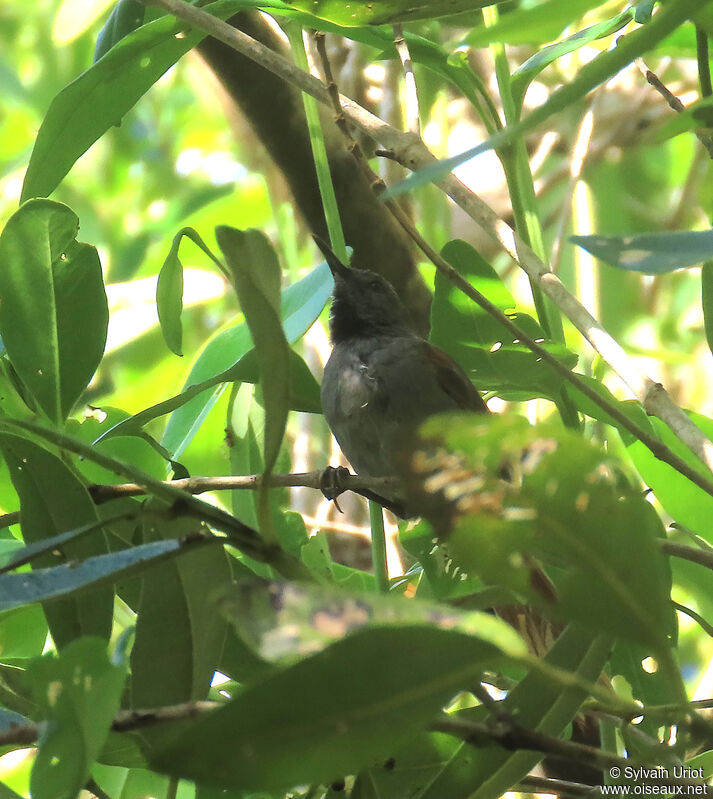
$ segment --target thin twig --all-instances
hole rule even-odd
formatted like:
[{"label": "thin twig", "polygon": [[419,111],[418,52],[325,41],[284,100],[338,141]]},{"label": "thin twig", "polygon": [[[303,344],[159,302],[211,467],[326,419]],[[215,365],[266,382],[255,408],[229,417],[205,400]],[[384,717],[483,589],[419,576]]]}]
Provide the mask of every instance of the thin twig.
[{"label": "thin twig", "polygon": [[403,34],[403,27],[400,23],[393,26],[394,38],[394,44],[403,68],[405,91],[405,103],[407,122],[407,129],[412,133],[420,136],[420,119],[418,95],[413,65],[407,43]]},{"label": "thin twig", "polygon": [[[120,711],[116,716],[112,724],[112,730],[116,732],[127,732],[163,723],[188,720],[221,707],[221,703],[205,701],[194,701],[150,709],[141,709]],[[38,725],[33,723],[23,724],[11,724],[0,733],[0,746],[5,746],[17,744],[33,744],[38,740],[39,734]]]},{"label": "thin twig", "polygon": [[[656,74],[646,67],[642,59],[637,59],[637,65],[647,81],[666,101],[671,109],[679,113],[686,111],[686,106],[667,88]],[[695,129],[694,133],[708,153],[709,157],[713,159],[713,138],[709,135],[705,134]]]},{"label": "thin twig", "polygon": [[[620,345],[614,340],[525,243],[484,202],[450,173],[437,183],[487,234],[496,240],[542,289],[571,321],[610,367],[640,400],[648,412],[661,418],[681,441],[709,468],[713,467],[713,445],[679,407],[670,398],[661,384],[652,380],[634,364]],[[203,30],[285,80],[312,95],[325,104],[330,102],[329,92],[321,81],[301,71],[287,60],[240,31],[196,7],[180,0],[141,0],[148,5],[156,5],[193,26]],[[339,103],[345,116],[374,139],[402,165],[414,171],[434,163],[436,159],[418,136],[397,130],[346,97],[340,96]],[[713,482],[700,477],[694,482],[713,496]],[[670,451],[659,448],[656,456],[674,465],[669,457]],[[690,469],[683,473],[690,477]]]},{"label": "thin twig", "polygon": [[544,794],[550,794],[558,796],[562,799],[580,799],[583,797],[591,797],[595,791],[591,785],[550,778],[541,777],[530,775],[521,780],[518,784],[512,787],[513,792]]}]

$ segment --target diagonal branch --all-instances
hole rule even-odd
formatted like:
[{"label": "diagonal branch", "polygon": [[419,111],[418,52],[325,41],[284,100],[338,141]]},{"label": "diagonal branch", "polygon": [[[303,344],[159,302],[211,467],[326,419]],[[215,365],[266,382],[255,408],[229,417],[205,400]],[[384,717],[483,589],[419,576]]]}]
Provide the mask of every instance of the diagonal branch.
[{"label": "diagonal branch", "polygon": [[[710,470],[713,466],[713,445],[701,431],[671,399],[661,384],[654,381],[634,364],[623,349],[567,289],[561,281],[490,207],[450,173],[437,183],[489,236],[497,241],[575,326],[596,351],[642,403],[647,412],[662,419],[674,433]],[[183,0],[141,0],[148,5],[157,5],[187,23],[202,30],[326,104],[330,103],[329,93],[323,83],[235,28]],[[340,95],[340,105],[348,119],[381,144],[392,157],[408,169],[415,171],[435,162],[435,158],[418,135],[397,130],[350,99]],[[713,482],[700,476],[694,482],[713,495]],[[692,479],[689,468],[684,473]]]}]

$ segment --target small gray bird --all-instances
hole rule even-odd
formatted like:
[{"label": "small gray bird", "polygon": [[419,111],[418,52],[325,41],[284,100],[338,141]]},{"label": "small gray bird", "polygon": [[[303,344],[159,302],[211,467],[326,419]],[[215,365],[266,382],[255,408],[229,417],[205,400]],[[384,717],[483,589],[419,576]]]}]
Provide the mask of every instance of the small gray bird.
[{"label": "small gray bird", "polygon": [[[346,267],[325,243],[315,238],[335,279],[330,318],[330,334],[333,350],[326,365],[321,390],[321,402],[325,417],[344,454],[359,475],[374,477],[398,475],[404,454],[412,448],[416,429],[429,417],[438,413],[456,410],[487,412],[485,403],[463,370],[451,357],[416,334],[411,326],[407,311],[391,284],[377,273]],[[381,497],[382,503],[401,516],[411,515],[399,500]]]}]

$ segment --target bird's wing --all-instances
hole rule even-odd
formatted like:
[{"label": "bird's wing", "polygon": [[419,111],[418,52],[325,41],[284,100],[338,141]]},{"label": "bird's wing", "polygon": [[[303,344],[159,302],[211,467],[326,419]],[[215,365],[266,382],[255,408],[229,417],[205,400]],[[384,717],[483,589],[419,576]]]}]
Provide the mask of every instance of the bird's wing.
[{"label": "bird's wing", "polygon": [[488,408],[479,393],[469,379],[466,373],[453,358],[442,350],[424,341],[425,357],[433,369],[438,384],[442,391],[450,397],[459,408],[476,412],[487,412]]}]

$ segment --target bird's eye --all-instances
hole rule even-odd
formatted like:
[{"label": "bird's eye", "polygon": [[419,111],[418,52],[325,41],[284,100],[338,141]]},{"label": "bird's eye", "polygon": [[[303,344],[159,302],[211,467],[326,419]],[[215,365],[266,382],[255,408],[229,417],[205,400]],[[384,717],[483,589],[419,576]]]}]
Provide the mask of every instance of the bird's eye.
[{"label": "bird's eye", "polygon": [[374,278],[370,280],[368,284],[370,289],[378,289],[381,287],[381,283],[378,279]]}]

